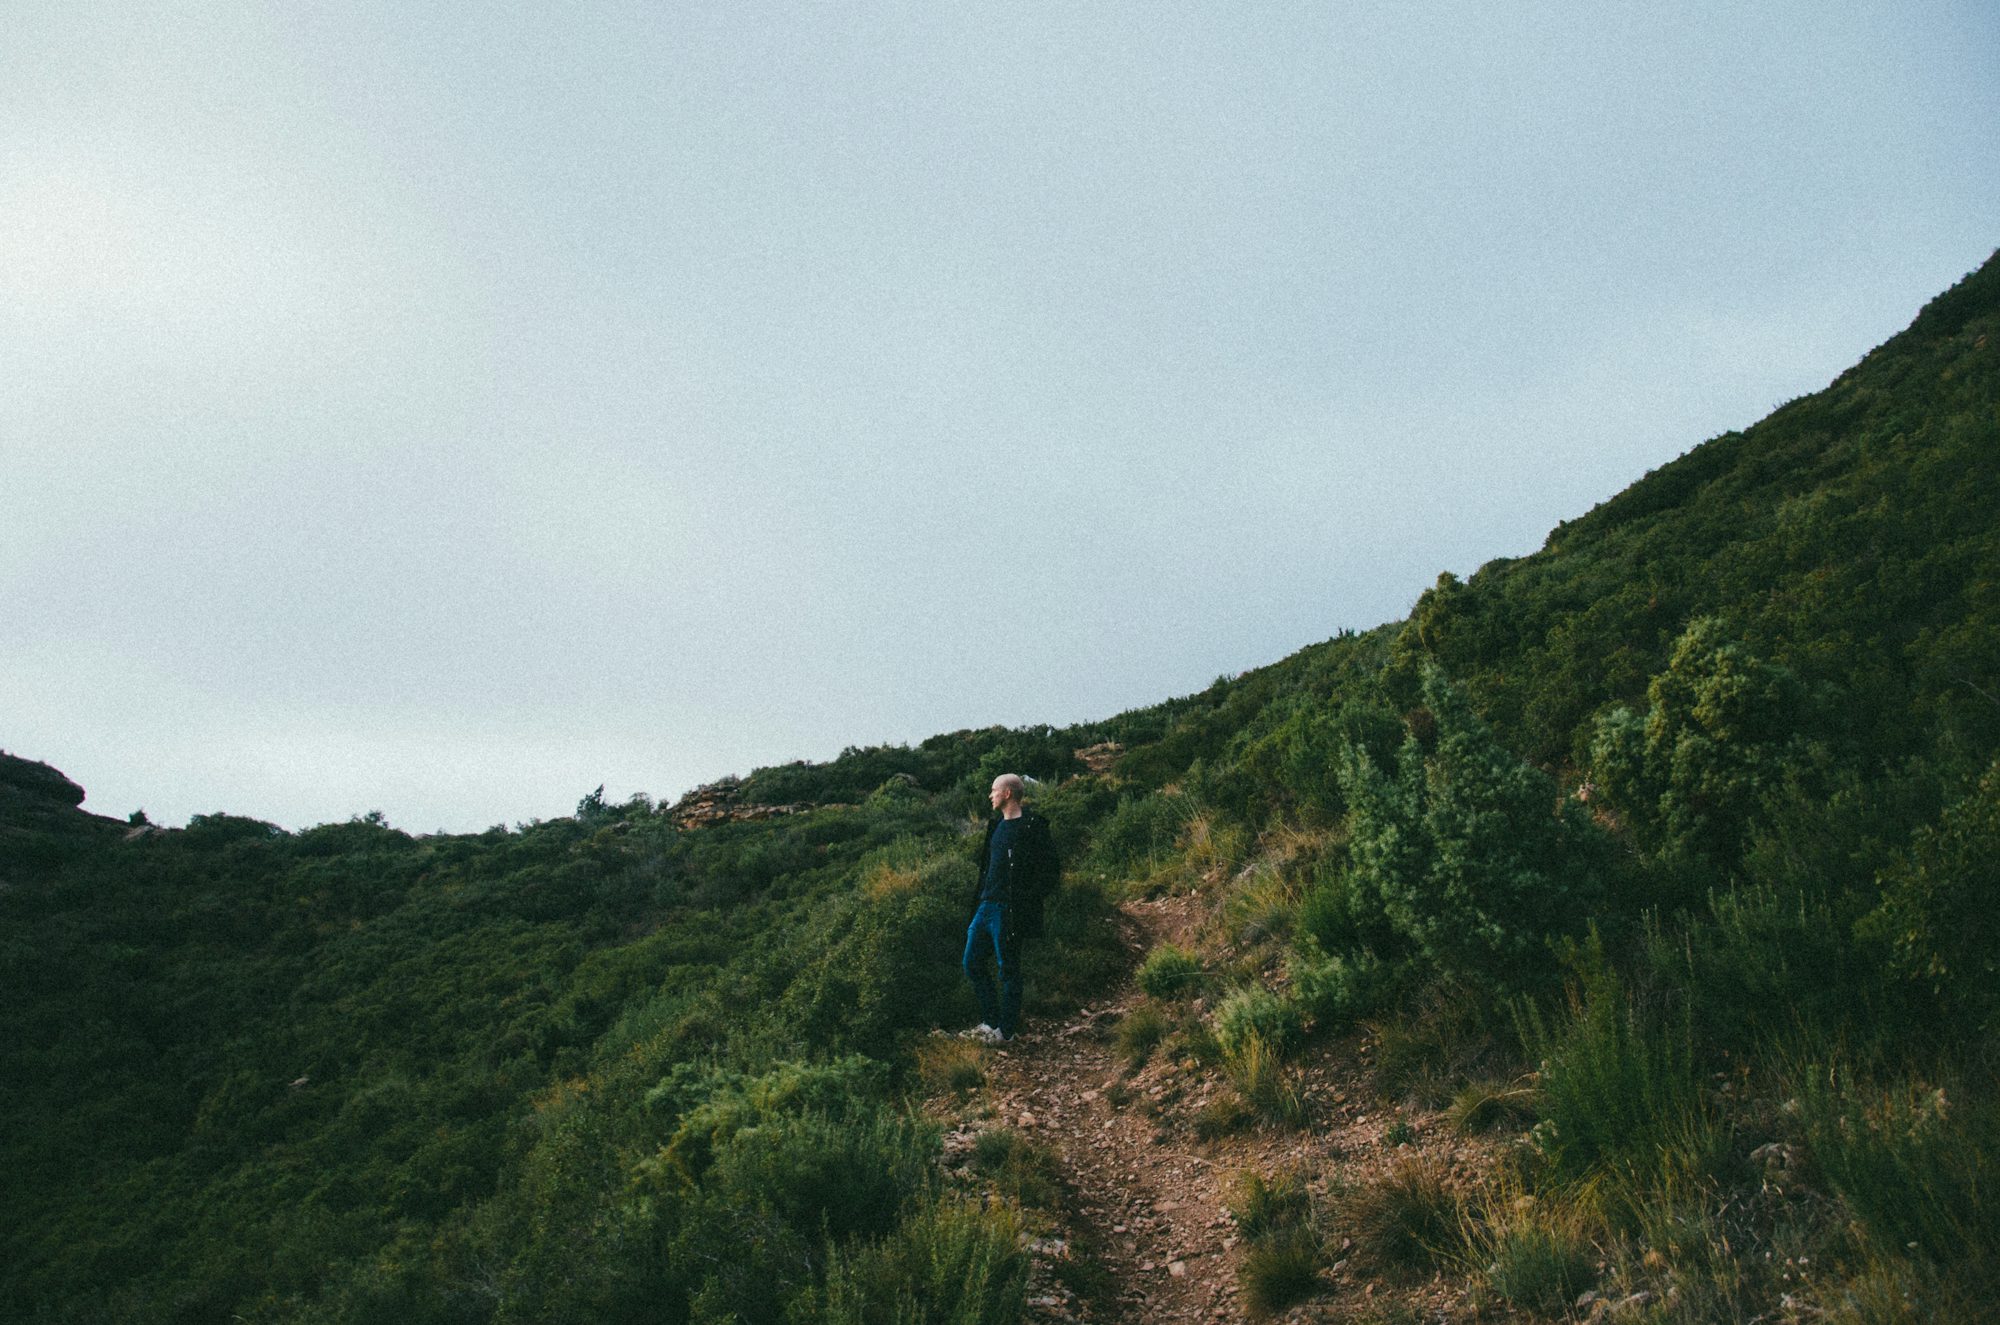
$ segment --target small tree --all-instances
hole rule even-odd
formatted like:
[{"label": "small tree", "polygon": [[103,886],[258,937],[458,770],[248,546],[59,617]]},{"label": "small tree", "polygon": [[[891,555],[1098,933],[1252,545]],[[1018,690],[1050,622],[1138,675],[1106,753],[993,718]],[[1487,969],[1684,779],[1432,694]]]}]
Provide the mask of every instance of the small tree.
[{"label": "small tree", "polygon": [[1782,783],[1785,768],[1805,743],[1797,730],[1803,690],[1788,670],[1755,657],[1742,643],[1729,637],[1721,620],[1708,616],[1692,621],[1675,645],[1667,667],[1648,686],[1648,710],[1643,716],[1621,706],[1600,719],[1592,748],[1593,772],[1609,800],[1625,813],[1641,841],[1664,854],[1697,856],[1725,866],[1739,859],[1749,825],[1764,793]]},{"label": "small tree", "polygon": [[1440,973],[1504,992],[1535,984],[1551,969],[1549,940],[1579,933],[1600,896],[1607,859],[1603,835],[1575,805],[1561,799],[1552,778],[1506,751],[1439,668],[1425,667],[1421,690],[1435,727],[1435,742],[1428,754],[1414,735],[1406,740],[1392,773],[1384,771],[1359,747],[1348,747],[1341,777],[1350,808],[1352,867],[1357,894],[1375,899],[1390,922]]}]

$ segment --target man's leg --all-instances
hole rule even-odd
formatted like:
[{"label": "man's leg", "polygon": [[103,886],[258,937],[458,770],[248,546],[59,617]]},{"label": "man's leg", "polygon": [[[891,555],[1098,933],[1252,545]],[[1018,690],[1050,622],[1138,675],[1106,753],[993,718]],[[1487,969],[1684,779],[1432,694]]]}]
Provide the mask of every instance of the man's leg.
[{"label": "man's leg", "polygon": [[998,928],[996,954],[1000,968],[1001,1020],[995,1024],[1004,1037],[1012,1038],[1018,1029],[1024,984],[1020,958],[1021,941],[1010,918]]},{"label": "man's leg", "polygon": [[977,999],[983,1024],[998,1027],[1002,1015],[997,1005],[993,978],[985,967],[989,958],[1001,967],[1003,978],[1007,970],[1000,952],[999,908],[990,903],[981,903],[968,926],[962,964]]}]

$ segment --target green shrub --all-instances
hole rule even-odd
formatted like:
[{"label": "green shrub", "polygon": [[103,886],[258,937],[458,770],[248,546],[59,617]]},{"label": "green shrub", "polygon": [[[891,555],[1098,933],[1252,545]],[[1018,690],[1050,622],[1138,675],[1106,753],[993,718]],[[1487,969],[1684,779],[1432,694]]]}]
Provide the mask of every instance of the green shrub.
[{"label": "green shrub", "polygon": [[1908,854],[1884,874],[1881,906],[1868,919],[1863,932],[1887,942],[1898,974],[1924,988],[1964,1031],[1986,1035],[2000,1028],[2000,907],[1994,906],[1994,861],[2000,858],[2000,761],[1990,767],[1971,794],[1947,808],[1937,825],[1919,831]]},{"label": "green shrub", "polygon": [[1561,1175],[1580,1176],[1604,1164],[1646,1170],[1695,1139],[1713,1132],[1715,1124],[1704,1102],[1685,1013],[1677,1021],[1643,1014],[1627,995],[1623,983],[1604,962],[1601,947],[1592,942],[1580,982],[1552,1026],[1531,1003],[1522,1007],[1522,1038],[1539,1064],[1536,1103],[1541,1120],[1530,1134]]},{"label": "green shrub", "polygon": [[918,1207],[890,1236],[847,1253],[830,1247],[823,1289],[800,1300],[789,1319],[835,1325],[881,1325],[885,1322],[935,1322],[939,1325],[1012,1325],[1023,1317],[1030,1265],[1019,1219],[1007,1206],[983,1207],[967,1202],[947,1201]]},{"label": "green shrub", "polygon": [[1261,984],[1237,988],[1217,1006],[1213,1021],[1214,1033],[1226,1057],[1239,1056],[1249,1039],[1256,1038],[1269,1050],[1282,1053],[1296,1041],[1299,1027],[1297,1010]]},{"label": "green shrub", "polygon": [[1385,773],[1363,750],[1349,750],[1340,775],[1350,803],[1353,908],[1378,910],[1438,975],[1497,993],[1535,988],[1552,972],[1551,940],[1583,932],[1585,918],[1599,909],[1612,858],[1607,838],[1574,801],[1560,797],[1549,776],[1510,753],[1437,667],[1425,665],[1421,692],[1436,735],[1430,748],[1413,731],[1391,771]]},{"label": "green shrub", "polygon": [[1313,942],[1294,949],[1286,963],[1292,994],[1302,1012],[1311,1018],[1319,1031],[1338,1032],[1379,1007],[1389,996],[1395,982],[1393,973],[1367,948],[1348,954],[1327,955]]},{"label": "green shrub", "polygon": [[1115,876],[1152,873],[1164,859],[1175,852],[1177,841],[1192,811],[1184,797],[1167,793],[1153,793],[1140,796],[1123,796],[1111,816],[1099,826],[1091,840],[1090,863]]},{"label": "green shrub", "polygon": [[1189,996],[1198,990],[1204,975],[1201,961],[1186,948],[1166,942],[1153,949],[1137,971],[1137,980],[1142,990],[1154,998],[1173,999]]}]

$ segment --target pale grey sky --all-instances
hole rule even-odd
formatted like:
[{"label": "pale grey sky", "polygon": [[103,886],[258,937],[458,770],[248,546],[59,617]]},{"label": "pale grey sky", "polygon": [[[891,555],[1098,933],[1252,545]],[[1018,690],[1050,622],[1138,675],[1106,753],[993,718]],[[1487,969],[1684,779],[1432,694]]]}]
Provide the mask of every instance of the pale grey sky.
[{"label": "pale grey sky", "polygon": [[1436,574],[1534,550],[1548,530],[1697,443],[1827,382],[2000,244],[2000,13],[1989,3],[1092,5],[34,3],[9,6],[0,53],[0,746],[68,771],[100,812],[174,822],[219,809],[301,826],[377,809],[414,832],[566,814],[591,787],[668,796],[729,771],[969,726],[1089,719],[1190,691],[1334,633],[1401,616]]}]

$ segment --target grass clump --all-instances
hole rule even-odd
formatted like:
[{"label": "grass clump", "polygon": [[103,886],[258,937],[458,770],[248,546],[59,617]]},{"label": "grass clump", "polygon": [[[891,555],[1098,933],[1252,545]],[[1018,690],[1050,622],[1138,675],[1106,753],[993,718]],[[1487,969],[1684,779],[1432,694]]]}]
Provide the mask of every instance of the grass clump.
[{"label": "grass clump", "polygon": [[1908,1251],[1937,1266],[1962,1267],[1985,1292],[2000,1288],[2000,1202],[1993,1191],[2000,1176],[2000,1109],[1989,1096],[1912,1078],[1881,1086],[1858,1082],[1836,1069],[1804,1072],[1798,1098],[1813,1158],[1821,1174],[1850,1210],[1872,1250],[1896,1256]]},{"label": "grass clump", "polygon": [[955,1038],[934,1037],[918,1045],[916,1056],[919,1077],[928,1091],[934,1094],[966,1095],[982,1086],[985,1080],[979,1045]]},{"label": "grass clump", "polygon": [[1125,1060],[1128,1071],[1135,1070],[1145,1063],[1155,1049],[1167,1036],[1172,1026],[1156,1006],[1141,1004],[1120,1020],[1116,1031],[1115,1044],[1119,1055]]},{"label": "grass clump", "polygon": [[1013,1129],[997,1128],[980,1133],[975,1140],[971,1153],[971,1166],[990,1181],[1001,1194],[1024,1206],[1046,1208],[1054,1204],[1059,1194],[1054,1161],[1049,1154]]},{"label": "grass clump", "polygon": [[1255,1121],[1257,1114],[1243,1097],[1233,1089],[1225,1089],[1206,1101],[1196,1113],[1193,1125],[1194,1134],[1201,1140],[1213,1140],[1242,1131]]},{"label": "grass clump", "polygon": [[1434,988],[1416,1008],[1367,1023],[1375,1048],[1376,1089],[1385,1100],[1406,1102],[1429,1110],[1445,1106],[1468,1079],[1490,1071],[1500,1052],[1490,1025],[1492,1004],[1466,990]]},{"label": "grass clump", "polygon": [[1284,1172],[1269,1180],[1253,1171],[1242,1176],[1229,1209],[1248,1248],[1238,1275],[1246,1308],[1255,1317],[1272,1315],[1317,1293],[1322,1249],[1310,1194],[1297,1172]]},{"label": "grass clump", "polygon": [[1460,1133],[1473,1134],[1504,1128],[1524,1127],[1534,1121],[1534,1088],[1528,1084],[1481,1079],[1466,1083],[1452,1098],[1446,1110],[1447,1121]]},{"label": "grass clump", "polygon": [[1287,877],[1283,870],[1265,861],[1259,861],[1246,872],[1247,878],[1225,903],[1225,914],[1230,931],[1238,942],[1249,944],[1285,940],[1291,934],[1301,895],[1299,886]]},{"label": "grass clump", "polygon": [[1383,1272],[1408,1278],[1430,1273],[1451,1259],[1461,1244],[1464,1202],[1445,1182],[1439,1169],[1424,1160],[1412,1158],[1399,1163],[1390,1173],[1374,1181],[1342,1190],[1334,1198],[1336,1226],[1355,1242],[1368,1262]]},{"label": "grass clump", "polygon": [[1303,1103],[1277,1050],[1259,1034],[1250,1031],[1232,1045],[1225,1041],[1222,1046],[1224,1067],[1233,1082],[1257,1114],[1270,1123],[1294,1127],[1305,1121]]},{"label": "grass clump", "polygon": [[1555,1314],[1562,1311],[1596,1281],[1597,1250],[1588,1235],[1589,1219],[1575,1207],[1524,1195],[1514,1195],[1503,1189],[1475,1221],[1468,1221],[1464,1236],[1474,1264],[1481,1267],[1484,1283],[1491,1292],[1514,1307],[1536,1313]]},{"label": "grass clump", "polygon": [[1237,1054],[1250,1039],[1259,1039],[1268,1047],[1281,1051],[1289,1048],[1296,1039],[1299,1027],[1296,1009],[1262,985],[1250,985],[1233,992],[1217,1007],[1214,1018],[1214,1033],[1225,1056]]},{"label": "grass clump", "polygon": [[1166,943],[1153,949],[1138,970],[1136,978],[1142,990],[1151,997],[1166,1000],[1188,997],[1198,990],[1204,974],[1201,962],[1191,951],[1176,944]]}]

